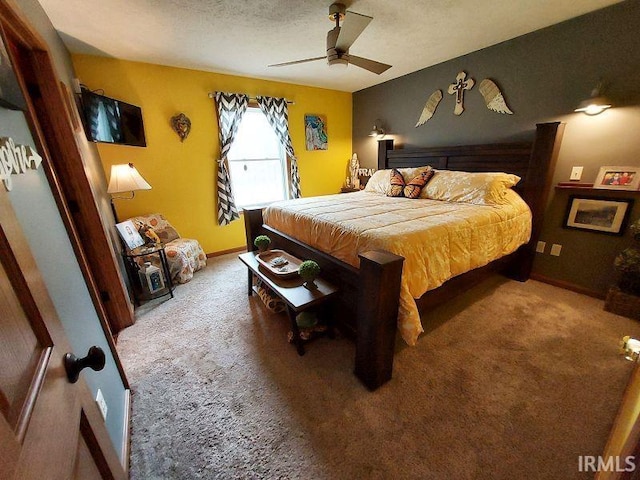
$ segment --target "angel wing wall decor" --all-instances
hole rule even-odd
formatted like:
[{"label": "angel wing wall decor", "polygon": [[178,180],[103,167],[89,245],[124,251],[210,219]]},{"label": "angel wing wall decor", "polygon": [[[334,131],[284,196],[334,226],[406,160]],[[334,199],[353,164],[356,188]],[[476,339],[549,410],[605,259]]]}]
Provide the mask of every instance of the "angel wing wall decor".
[{"label": "angel wing wall decor", "polygon": [[441,90],[435,90],[429,97],[423,109],[420,117],[418,121],[415,126],[416,128],[422,125],[432,118],[438,105],[443,98],[443,94]]},{"label": "angel wing wall decor", "polygon": [[513,114],[506,104],[506,102],[498,86],[490,79],[484,79],[479,85],[479,89],[485,101],[487,108],[493,111],[503,114]]}]

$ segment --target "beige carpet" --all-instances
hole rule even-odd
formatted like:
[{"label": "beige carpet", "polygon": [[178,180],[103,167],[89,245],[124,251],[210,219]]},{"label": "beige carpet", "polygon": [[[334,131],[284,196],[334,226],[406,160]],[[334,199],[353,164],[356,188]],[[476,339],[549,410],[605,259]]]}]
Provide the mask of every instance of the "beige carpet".
[{"label": "beige carpet", "polygon": [[531,280],[524,284],[495,277],[424,318],[426,331],[414,349],[398,344],[393,380],[372,394],[352,375],[354,344],[344,337],[318,339],[309,345],[303,358],[286,342],[287,322],[283,314],[268,314],[258,298],[246,295],[246,270],[234,254],[216,258],[188,284],[177,286],[174,299],[147,304],[138,310],[136,324],[122,332],[117,346],[133,389],[131,479],[455,479],[557,479],[593,478],[593,473],[578,473],[578,455],[601,455],[632,366],[617,353],[619,339],[625,334],[640,335],[640,323],[602,311],[602,302]]}]

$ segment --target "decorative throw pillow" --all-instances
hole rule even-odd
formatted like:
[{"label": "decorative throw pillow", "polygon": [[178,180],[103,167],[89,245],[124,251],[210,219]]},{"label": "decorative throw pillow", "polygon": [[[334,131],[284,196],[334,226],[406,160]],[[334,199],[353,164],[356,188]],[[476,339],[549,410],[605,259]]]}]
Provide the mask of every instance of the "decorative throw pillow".
[{"label": "decorative throw pillow", "polygon": [[140,222],[138,227],[138,231],[144,240],[146,245],[153,244],[158,244],[162,242],[159,237],[153,228],[147,224]]},{"label": "decorative throw pillow", "polygon": [[400,172],[396,169],[392,169],[390,175],[390,187],[387,192],[387,196],[394,197],[399,197],[403,195],[403,190],[405,186],[405,182],[404,178]]},{"label": "decorative throw pillow", "polygon": [[159,229],[155,231],[158,236],[162,241],[165,244],[180,237],[177,231],[168,223],[163,229]]},{"label": "decorative throw pillow", "polygon": [[470,172],[438,170],[432,181],[430,181],[425,190],[428,197],[432,199],[486,205],[504,204],[506,192],[521,179],[516,175],[499,172]]},{"label": "decorative throw pillow", "polygon": [[405,197],[414,199],[419,197],[421,192],[423,188],[429,181],[433,177],[434,173],[433,169],[430,167],[428,167],[407,183],[405,187],[403,188],[403,192]]},{"label": "decorative throw pillow", "polygon": [[371,177],[368,181],[365,187],[364,191],[371,192],[381,193],[385,194],[388,190],[389,186],[390,169],[386,169],[382,170],[377,170]]}]

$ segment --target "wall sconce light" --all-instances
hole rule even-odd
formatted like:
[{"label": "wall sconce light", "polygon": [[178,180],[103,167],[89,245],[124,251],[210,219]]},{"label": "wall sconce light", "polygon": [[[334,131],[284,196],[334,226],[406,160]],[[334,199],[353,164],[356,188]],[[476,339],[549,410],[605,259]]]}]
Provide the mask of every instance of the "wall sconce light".
[{"label": "wall sconce light", "polygon": [[582,112],[588,115],[597,115],[612,106],[610,100],[601,94],[603,84],[601,81],[596,88],[592,90],[590,98],[582,101],[574,111],[577,112]]},{"label": "wall sconce light", "polygon": [[[111,204],[116,224],[118,221],[117,213],[113,201],[115,199],[133,199],[137,190],[148,190],[152,188],[148,182],[142,177],[132,163],[122,164],[112,165],[109,184],[107,189],[107,193],[111,194]],[[114,196],[112,194],[130,192],[130,196]]]},{"label": "wall sconce light", "polygon": [[385,135],[385,131],[382,127],[382,121],[378,119],[377,119],[374,124],[372,130],[369,132],[368,136],[381,138]]}]

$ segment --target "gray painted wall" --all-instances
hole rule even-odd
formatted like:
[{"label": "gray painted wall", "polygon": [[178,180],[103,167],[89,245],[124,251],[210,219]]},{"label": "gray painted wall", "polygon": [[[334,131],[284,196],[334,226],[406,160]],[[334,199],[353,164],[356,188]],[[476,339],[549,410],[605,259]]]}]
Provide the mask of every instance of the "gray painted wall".
[{"label": "gray painted wall", "polygon": [[[123,452],[125,408],[125,391],[123,382],[112,355],[78,263],[42,167],[41,167],[38,171],[30,170],[24,175],[14,176],[14,186],[9,196],[23,230],[70,342],[77,355],[84,356],[91,345],[99,345],[106,353],[106,367],[99,373],[86,368],[82,374],[95,398],[98,389],[102,390],[109,409],[106,424],[111,439],[118,454]],[[69,53],[60,40],[44,11],[36,0],[20,0],[19,6],[31,24],[46,41],[49,46],[60,79],[69,85],[74,75]],[[16,143],[35,146],[23,113],[0,108],[0,136],[11,136]],[[90,149],[86,157],[88,170],[104,180],[104,176],[97,152],[93,158]]]},{"label": "gray painted wall", "polygon": [[[640,0],[632,0],[487,48],[355,93],[353,97],[353,147],[364,168],[376,167],[377,141],[367,135],[376,119],[380,119],[389,135],[400,147],[456,145],[524,140],[532,140],[536,122],[561,121],[567,125],[553,182],[568,181],[572,166],[584,166],[582,182],[593,182],[601,165],[640,165],[640,58]],[[619,237],[562,228],[569,192],[555,190],[547,212],[541,240],[547,242],[546,253],[537,255],[533,268],[536,273],[604,294],[616,275],[611,263],[616,254],[630,242],[629,236]],[[601,78],[605,80],[606,93],[617,106],[593,117],[572,112],[579,102],[588,97]],[[499,85],[514,115],[501,115],[487,109],[477,85],[483,78],[491,78]],[[460,117],[453,114],[454,98],[445,92],[461,69],[476,81],[476,86],[465,94],[465,111]],[[414,128],[428,96],[436,89],[442,89],[444,97],[432,119],[418,128]],[[631,219],[640,218],[640,193],[626,194],[636,199]],[[563,245],[560,257],[549,256],[551,243]]]}]

